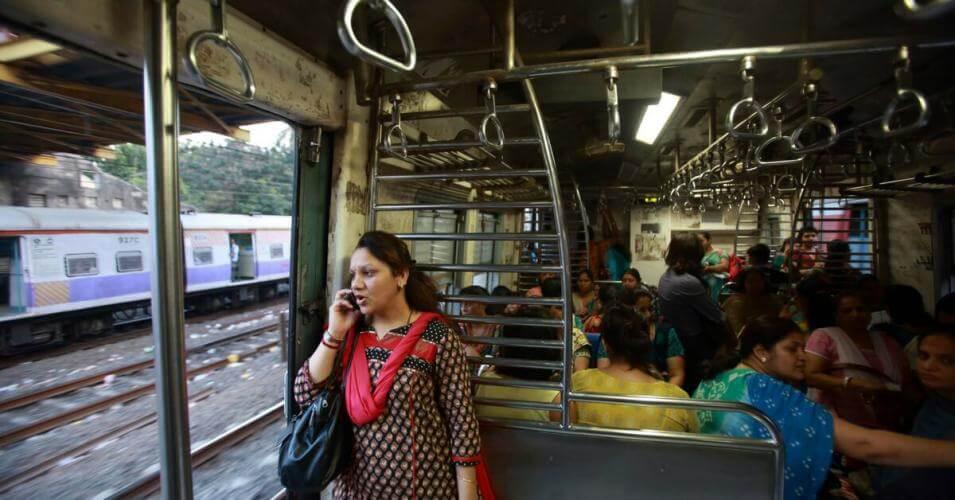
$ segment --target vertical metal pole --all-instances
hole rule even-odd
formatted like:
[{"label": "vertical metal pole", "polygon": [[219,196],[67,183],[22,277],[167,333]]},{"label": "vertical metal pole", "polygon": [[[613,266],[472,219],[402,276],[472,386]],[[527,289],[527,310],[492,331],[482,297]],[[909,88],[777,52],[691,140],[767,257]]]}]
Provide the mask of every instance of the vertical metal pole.
[{"label": "vertical metal pole", "polygon": [[176,7],[179,0],[146,0],[144,4],[144,99],[148,185],[149,189],[149,229],[151,237],[151,286],[152,326],[155,349],[157,408],[159,427],[162,498],[192,499],[191,463],[186,380],[185,376],[183,240],[180,220],[177,145],[179,123],[177,95]]},{"label": "vertical metal pole", "polygon": [[289,313],[286,311],[282,311],[279,316],[279,333],[280,337],[281,359],[287,359],[287,348],[289,328]]},{"label": "vertical metal pole", "polygon": [[511,71],[515,66],[516,37],[515,22],[515,0],[505,0],[504,24],[505,58],[505,67],[507,71]]}]

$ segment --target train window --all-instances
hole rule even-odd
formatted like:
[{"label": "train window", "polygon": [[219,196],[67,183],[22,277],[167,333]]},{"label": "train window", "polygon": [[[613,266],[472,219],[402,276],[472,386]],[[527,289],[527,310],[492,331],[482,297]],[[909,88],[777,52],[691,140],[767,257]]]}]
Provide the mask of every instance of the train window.
[{"label": "train window", "polygon": [[142,251],[125,251],[116,253],[116,270],[121,273],[128,272],[142,271],[143,269]]},{"label": "train window", "polygon": [[47,198],[45,194],[29,194],[28,201],[28,207],[38,207],[42,208],[47,206]]},{"label": "train window", "polygon": [[213,263],[213,253],[211,247],[198,247],[193,249],[193,260],[195,265],[207,265]]},{"label": "train window", "polygon": [[282,243],[277,243],[270,246],[270,257],[273,259],[279,259],[284,257],[284,248]]},{"label": "train window", "polygon": [[87,189],[97,189],[98,185],[96,172],[88,171],[82,171],[80,174],[80,187]]},{"label": "train window", "polygon": [[[413,231],[421,233],[454,233],[459,231],[460,216],[455,210],[433,210],[416,212],[413,224]],[[413,246],[414,259],[418,262],[425,263],[448,264],[454,263],[458,248],[456,241],[437,241],[416,241]],[[449,291],[454,285],[453,272],[435,272],[430,275],[440,291]]]},{"label": "train window", "polygon": [[99,274],[97,258],[96,254],[89,253],[87,254],[76,254],[66,255],[64,259],[65,261],[66,275],[69,277],[86,276]]}]

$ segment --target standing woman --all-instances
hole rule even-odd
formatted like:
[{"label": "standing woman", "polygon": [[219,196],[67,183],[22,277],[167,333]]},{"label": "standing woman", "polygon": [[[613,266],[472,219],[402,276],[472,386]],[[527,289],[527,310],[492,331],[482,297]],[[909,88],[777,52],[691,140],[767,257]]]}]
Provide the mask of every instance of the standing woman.
[{"label": "standing woman", "polygon": [[704,249],[704,255],[701,261],[703,277],[704,281],[709,289],[709,293],[715,303],[719,303],[719,296],[723,285],[728,277],[729,267],[729,256],[723,251],[712,246],[711,235],[709,232],[702,232],[697,235]]},{"label": "standing woman", "polygon": [[[482,494],[487,495],[485,475],[476,473],[481,464],[478,425],[472,405],[468,369],[463,346],[445,318],[439,314],[436,289],[429,277],[415,269],[406,244],[392,234],[374,230],[361,236],[350,262],[351,289],[338,291],[329,311],[329,324],[322,341],[298,373],[295,383],[295,400],[300,406],[309,404],[333,370],[343,369],[335,364],[337,350],[345,348],[343,360],[353,356],[349,372],[345,376],[345,401],[355,436],[350,464],[335,481],[334,498],[478,498],[478,475],[482,478]],[[349,303],[349,295],[354,295],[358,307]]]},{"label": "standing woman", "polygon": [[723,322],[722,312],[708,294],[700,276],[703,247],[700,240],[690,232],[673,236],[664,259],[668,267],[660,280],[658,290],[661,319],[673,325],[684,349],[686,376],[683,387],[691,393],[703,377],[704,363],[712,359],[720,348],[734,340]]},{"label": "standing woman", "polygon": [[585,323],[591,315],[599,312],[599,301],[596,293],[593,274],[589,269],[584,269],[579,272],[577,279],[577,291],[573,293],[572,299],[574,311]]}]

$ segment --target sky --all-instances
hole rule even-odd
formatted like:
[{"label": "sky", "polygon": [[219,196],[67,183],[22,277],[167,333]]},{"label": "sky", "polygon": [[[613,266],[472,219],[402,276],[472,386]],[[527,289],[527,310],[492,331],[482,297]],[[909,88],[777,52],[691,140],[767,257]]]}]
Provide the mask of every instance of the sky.
[{"label": "sky", "polygon": [[[273,146],[282,132],[289,129],[289,125],[281,121],[270,121],[239,127],[250,132],[251,136],[249,143],[258,146],[267,148]],[[187,141],[195,141],[203,143],[225,144],[227,138],[220,134],[209,132],[199,132],[201,133],[187,134],[182,136],[182,140]],[[287,140],[291,140],[291,135],[288,135]]]}]

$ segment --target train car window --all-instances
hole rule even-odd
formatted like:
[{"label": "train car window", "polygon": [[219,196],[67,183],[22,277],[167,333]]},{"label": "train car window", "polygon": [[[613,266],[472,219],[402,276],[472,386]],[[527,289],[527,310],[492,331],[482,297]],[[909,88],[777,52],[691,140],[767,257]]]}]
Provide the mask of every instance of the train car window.
[{"label": "train car window", "polygon": [[270,246],[270,259],[280,259],[284,257],[284,248],[281,243],[277,243]]},{"label": "train car window", "polygon": [[64,257],[66,273],[67,277],[74,277],[95,275],[99,274],[98,262],[96,254],[91,253],[87,254],[71,254]]},{"label": "train car window", "polygon": [[141,251],[124,251],[116,253],[116,270],[121,273],[128,272],[143,271],[143,260]]},{"label": "train car window", "polygon": [[[460,214],[453,210],[431,210],[416,213],[413,224],[414,232],[423,233],[451,233],[458,232],[461,219]],[[416,261],[423,263],[448,264],[454,263],[458,250],[458,244],[454,241],[415,241],[413,247],[413,254]],[[440,291],[449,292],[455,285],[453,272],[435,272],[431,276]]]},{"label": "train car window", "polygon": [[195,265],[207,265],[213,263],[213,254],[212,247],[198,247],[193,249],[193,261]]},{"label": "train car window", "polygon": [[96,172],[90,171],[82,171],[80,174],[80,187],[86,189],[97,189],[98,185]]}]

